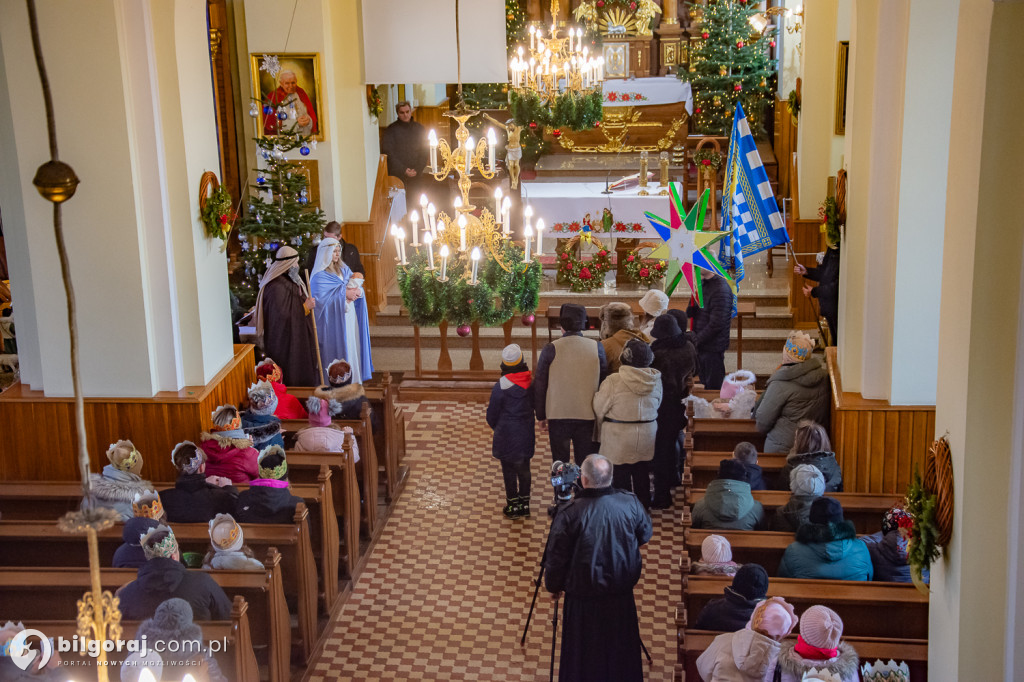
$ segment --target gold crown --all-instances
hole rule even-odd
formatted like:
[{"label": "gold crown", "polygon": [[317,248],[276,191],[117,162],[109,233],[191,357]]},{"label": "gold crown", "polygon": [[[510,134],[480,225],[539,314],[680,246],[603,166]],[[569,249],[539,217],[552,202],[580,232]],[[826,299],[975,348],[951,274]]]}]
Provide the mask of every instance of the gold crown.
[{"label": "gold crown", "polygon": [[164,514],[162,503],[156,491],[147,491],[144,493],[137,493],[132,504],[133,514],[137,517],[145,517],[157,520],[161,519]]}]

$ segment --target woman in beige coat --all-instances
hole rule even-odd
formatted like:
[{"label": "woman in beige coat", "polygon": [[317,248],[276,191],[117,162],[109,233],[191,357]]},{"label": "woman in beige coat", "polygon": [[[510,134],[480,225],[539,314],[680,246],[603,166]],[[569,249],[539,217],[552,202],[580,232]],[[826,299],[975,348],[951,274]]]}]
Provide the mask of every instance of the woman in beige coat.
[{"label": "woman in beige coat", "polygon": [[631,339],[622,350],[620,371],[605,378],[594,398],[593,405],[600,435],[600,453],[614,465],[613,483],[615,487],[634,492],[645,508],[650,508],[650,463],[653,458],[657,426],[657,414],[662,398],[661,372],[649,367],[654,357],[649,345],[638,339]]}]

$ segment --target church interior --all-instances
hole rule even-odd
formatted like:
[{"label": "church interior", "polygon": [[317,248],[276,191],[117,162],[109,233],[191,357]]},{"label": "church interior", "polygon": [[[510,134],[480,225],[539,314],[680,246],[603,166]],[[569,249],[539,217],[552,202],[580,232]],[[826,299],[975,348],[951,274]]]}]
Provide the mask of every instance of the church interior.
[{"label": "church interior", "polygon": [[[544,680],[1024,680],[1024,506],[1024,223],[1021,219],[1024,80],[1016,71],[1024,1],[1002,0],[2,0],[0,25],[0,680]],[[598,522],[578,511],[605,487],[636,507],[649,532],[632,551],[643,561],[625,589],[628,618],[581,588],[578,572],[562,588],[552,541]],[[774,652],[757,674],[740,672],[729,651],[744,631]],[[141,639],[154,644],[199,637],[209,645],[193,656],[103,645]],[[708,624],[724,593],[747,608],[732,629]],[[740,566],[755,565],[766,582],[749,595]],[[793,615],[777,633],[759,615]],[[808,484],[799,522],[786,520]],[[850,573],[857,552],[867,573]]]}]

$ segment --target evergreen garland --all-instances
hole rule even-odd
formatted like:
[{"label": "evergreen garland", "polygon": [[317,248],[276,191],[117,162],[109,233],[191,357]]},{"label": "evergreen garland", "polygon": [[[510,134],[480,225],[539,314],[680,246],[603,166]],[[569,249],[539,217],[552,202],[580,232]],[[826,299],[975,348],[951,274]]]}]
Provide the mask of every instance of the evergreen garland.
[{"label": "evergreen garland", "polygon": [[427,270],[428,260],[425,252],[412,252],[408,266],[398,268],[398,282],[404,306],[408,310],[410,321],[417,326],[437,326],[443,321],[458,325],[480,322],[484,326],[500,326],[518,313],[527,314],[535,311],[539,302],[541,267],[539,261],[535,259],[528,264],[522,263],[524,252],[512,242],[506,241],[502,244],[500,256],[503,263],[510,264],[511,272],[505,271],[493,257],[481,262],[477,285],[469,285],[470,268],[467,258],[451,258],[448,263],[447,282],[440,282],[435,274]]},{"label": "evergreen garland", "polygon": [[518,125],[534,128],[538,126],[577,131],[589,130],[603,119],[602,91],[598,89],[585,93],[564,92],[552,98],[542,97],[534,91],[520,92],[513,90],[509,96],[510,110],[513,118]]},{"label": "evergreen garland", "polygon": [[919,471],[915,470],[914,477],[906,496],[906,511],[915,519],[910,534],[908,556],[909,563],[916,576],[920,579],[923,570],[927,569],[939,556],[938,540],[939,532],[936,517],[937,496],[928,492],[923,485]]}]

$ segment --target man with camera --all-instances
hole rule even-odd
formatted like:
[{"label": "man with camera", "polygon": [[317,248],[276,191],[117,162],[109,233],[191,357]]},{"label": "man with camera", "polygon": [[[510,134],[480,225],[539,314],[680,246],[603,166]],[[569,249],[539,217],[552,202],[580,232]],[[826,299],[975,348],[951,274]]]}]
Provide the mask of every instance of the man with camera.
[{"label": "man with camera", "polygon": [[585,459],[581,468],[582,491],[555,516],[550,533],[545,562],[545,585],[555,602],[565,593],[559,680],[618,681],[643,680],[638,618],[633,590],[641,575],[642,563],[639,547],[652,539],[652,523],[643,506],[632,493],[612,488],[613,465],[601,455],[593,454]]}]

